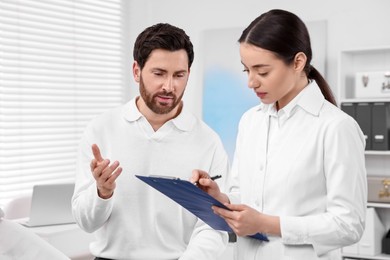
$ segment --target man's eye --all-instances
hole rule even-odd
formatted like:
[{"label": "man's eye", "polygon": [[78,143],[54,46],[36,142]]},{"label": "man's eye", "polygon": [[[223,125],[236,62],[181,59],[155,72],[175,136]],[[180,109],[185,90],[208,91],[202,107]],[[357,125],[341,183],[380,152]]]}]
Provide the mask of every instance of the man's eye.
[{"label": "man's eye", "polygon": [[244,74],[245,73],[249,73],[249,70],[247,69],[243,69]]}]

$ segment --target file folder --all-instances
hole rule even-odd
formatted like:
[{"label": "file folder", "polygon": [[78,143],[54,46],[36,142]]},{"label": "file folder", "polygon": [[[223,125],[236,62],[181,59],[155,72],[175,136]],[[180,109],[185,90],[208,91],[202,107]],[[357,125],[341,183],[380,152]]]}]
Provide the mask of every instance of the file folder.
[{"label": "file folder", "polygon": [[[211,207],[214,205],[229,210],[228,208],[192,183],[175,177],[155,176],[146,176],[134,175],[144,182],[170,198],[192,213],[204,222],[214,229],[233,233],[233,231],[222,217],[215,214]],[[250,237],[264,241],[268,241],[268,238],[262,234],[258,233],[250,236]]]},{"label": "file folder", "polygon": [[389,103],[380,102],[372,104],[372,108],[372,150],[389,150],[389,142],[390,120],[390,114]]},{"label": "file folder", "polygon": [[348,114],[349,115],[353,118],[355,119],[356,117],[355,104],[353,103],[341,103],[341,110]]},{"label": "file folder", "polygon": [[371,124],[371,104],[364,102],[360,103],[356,103],[356,120],[360,127],[365,137],[366,143],[365,151],[366,150],[372,150],[372,144],[371,139],[372,141]]}]

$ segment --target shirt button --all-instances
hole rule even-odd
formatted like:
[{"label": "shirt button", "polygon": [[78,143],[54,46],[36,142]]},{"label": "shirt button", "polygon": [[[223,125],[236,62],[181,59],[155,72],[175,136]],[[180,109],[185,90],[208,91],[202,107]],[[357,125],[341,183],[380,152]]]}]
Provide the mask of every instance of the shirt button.
[{"label": "shirt button", "polygon": [[264,167],[263,164],[261,164],[259,169],[261,170],[259,171],[263,171]]}]

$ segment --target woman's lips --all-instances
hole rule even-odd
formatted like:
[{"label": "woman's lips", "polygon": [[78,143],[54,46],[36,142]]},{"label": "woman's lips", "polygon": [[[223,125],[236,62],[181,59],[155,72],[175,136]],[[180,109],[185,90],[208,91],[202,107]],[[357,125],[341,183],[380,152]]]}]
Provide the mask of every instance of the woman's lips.
[{"label": "woman's lips", "polygon": [[260,98],[262,99],[263,98],[268,94],[265,92],[256,92],[256,95]]}]

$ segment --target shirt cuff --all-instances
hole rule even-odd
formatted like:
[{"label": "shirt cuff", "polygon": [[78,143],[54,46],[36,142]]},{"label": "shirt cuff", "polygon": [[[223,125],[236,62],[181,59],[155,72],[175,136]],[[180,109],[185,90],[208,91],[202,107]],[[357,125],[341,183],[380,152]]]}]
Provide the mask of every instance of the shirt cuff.
[{"label": "shirt cuff", "polygon": [[289,217],[283,216],[285,217],[280,217],[281,234],[282,238],[282,242],[285,244],[292,245],[305,244],[309,244],[308,238],[307,225],[306,225],[301,217]]}]

